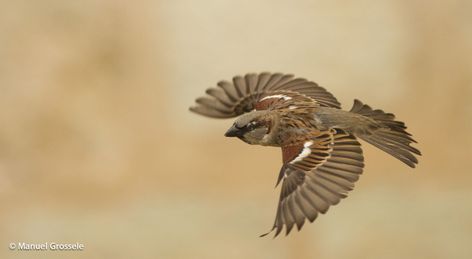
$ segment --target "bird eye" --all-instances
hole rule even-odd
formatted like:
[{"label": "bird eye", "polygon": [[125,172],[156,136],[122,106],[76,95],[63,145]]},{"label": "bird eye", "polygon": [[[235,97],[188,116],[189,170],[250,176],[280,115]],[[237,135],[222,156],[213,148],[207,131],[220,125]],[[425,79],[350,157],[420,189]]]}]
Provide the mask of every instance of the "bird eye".
[{"label": "bird eye", "polygon": [[247,128],[251,130],[256,128],[258,125],[259,124],[255,121],[251,121],[251,122],[247,124]]}]

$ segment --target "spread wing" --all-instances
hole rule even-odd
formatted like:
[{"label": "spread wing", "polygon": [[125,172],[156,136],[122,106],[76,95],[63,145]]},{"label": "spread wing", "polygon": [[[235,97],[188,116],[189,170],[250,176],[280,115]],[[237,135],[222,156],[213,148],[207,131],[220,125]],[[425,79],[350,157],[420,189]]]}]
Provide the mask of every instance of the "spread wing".
[{"label": "spread wing", "polygon": [[354,137],[340,130],[332,130],[320,133],[316,138],[299,145],[282,148],[284,163],[279,176],[278,183],[283,179],[280,197],[274,225],[271,231],[261,236],[264,236],[275,230],[275,237],[282,231],[285,225],[287,236],[295,224],[300,231],[307,218],[311,223],[316,219],[319,213],[325,214],[331,205],[336,205],[343,198],[347,197],[348,191],[352,190],[364,168],[362,151],[359,143]]},{"label": "spread wing", "polygon": [[261,73],[259,74],[247,74],[244,76],[235,76],[231,82],[225,81],[221,81],[217,83],[217,87],[213,87],[206,90],[207,96],[196,99],[197,105],[190,108],[191,111],[205,116],[217,118],[229,118],[237,116],[255,109],[268,109],[273,101],[268,99],[280,99],[284,100],[294,98],[309,99],[315,102],[321,106],[337,108],[340,108],[340,104],[334,96],[325,89],[315,83],[302,78],[296,78],[292,75],[286,75],[279,73]]}]

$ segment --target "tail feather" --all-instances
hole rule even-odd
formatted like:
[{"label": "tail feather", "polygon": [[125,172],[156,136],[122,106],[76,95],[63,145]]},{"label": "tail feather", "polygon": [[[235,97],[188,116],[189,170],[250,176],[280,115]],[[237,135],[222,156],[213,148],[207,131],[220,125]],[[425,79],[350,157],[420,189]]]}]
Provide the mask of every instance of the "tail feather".
[{"label": "tail feather", "polygon": [[350,111],[370,118],[375,121],[376,125],[367,125],[367,129],[363,128],[354,132],[356,136],[384,151],[395,157],[409,166],[414,168],[418,162],[418,161],[415,155],[421,155],[420,151],[414,147],[410,146],[411,143],[418,143],[412,138],[411,134],[406,131],[407,128],[403,122],[399,121],[395,121],[395,116],[391,113],[386,113],[383,111],[378,109],[374,110],[369,106],[356,99],[353,106]]}]

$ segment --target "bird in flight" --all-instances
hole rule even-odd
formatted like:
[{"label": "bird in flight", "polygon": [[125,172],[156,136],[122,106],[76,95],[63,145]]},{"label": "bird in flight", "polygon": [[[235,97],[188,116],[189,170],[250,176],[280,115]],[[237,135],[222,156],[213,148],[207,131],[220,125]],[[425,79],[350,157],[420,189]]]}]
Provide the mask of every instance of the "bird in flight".
[{"label": "bird in flight", "polygon": [[277,179],[277,185],[282,182],[281,192],[273,228],[262,237],[275,230],[275,238],[285,227],[287,236],[294,226],[299,230],[303,227],[306,219],[312,223],[320,213],[325,214],[330,206],[338,204],[354,186],[363,170],[364,160],[359,138],[386,152],[412,168],[418,163],[416,156],[421,155],[420,151],[409,144],[416,142],[407,131],[404,123],[396,120],[394,114],[374,109],[356,99],[350,111],[341,110],[340,104],[335,97],[324,88],[313,82],[287,74],[275,73],[260,73],[234,77],[231,81],[219,81],[217,86],[206,90],[207,96],[196,99],[196,105],[189,109],[198,114],[214,118],[231,118],[239,116],[224,135],[228,137],[236,137],[249,144],[280,147],[282,151],[282,166]]}]

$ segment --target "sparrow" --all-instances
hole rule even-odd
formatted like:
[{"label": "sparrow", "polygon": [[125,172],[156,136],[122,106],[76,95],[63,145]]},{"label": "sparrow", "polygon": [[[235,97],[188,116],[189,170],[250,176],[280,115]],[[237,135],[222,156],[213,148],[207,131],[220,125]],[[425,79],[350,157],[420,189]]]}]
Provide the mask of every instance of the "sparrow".
[{"label": "sparrow", "polygon": [[300,231],[306,220],[313,222],[319,214],[327,213],[329,207],[339,203],[353,188],[363,170],[364,160],[359,138],[391,155],[412,168],[416,167],[421,152],[410,144],[416,143],[403,122],[395,120],[394,114],[375,109],[355,99],[352,108],[348,111],[342,110],[340,104],[332,94],[314,82],[288,74],[276,73],[265,73],[255,74],[251,73],[244,76],[235,76],[231,81],[219,81],[216,86],[206,90],[207,96],[196,98],[196,106],[190,107],[190,111],[212,118],[231,118],[239,116],[225,134],[226,137],[236,137],[249,144],[267,146],[280,147],[282,152],[282,166],[279,173],[276,186],[282,183],[275,221],[271,230],[260,236],[264,236],[275,230],[274,237],[278,236],[285,227],[285,235],[289,234],[294,226]]}]

